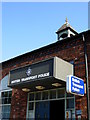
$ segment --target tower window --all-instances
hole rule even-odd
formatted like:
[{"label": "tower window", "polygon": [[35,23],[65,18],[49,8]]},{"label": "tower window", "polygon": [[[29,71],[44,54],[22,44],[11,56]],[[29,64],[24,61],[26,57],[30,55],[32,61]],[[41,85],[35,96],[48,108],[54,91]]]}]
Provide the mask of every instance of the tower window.
[{"label": "tower window", "polygon": [[67,36],[67,34],[65,33],[61,35],[61,38],[66,38]]}]

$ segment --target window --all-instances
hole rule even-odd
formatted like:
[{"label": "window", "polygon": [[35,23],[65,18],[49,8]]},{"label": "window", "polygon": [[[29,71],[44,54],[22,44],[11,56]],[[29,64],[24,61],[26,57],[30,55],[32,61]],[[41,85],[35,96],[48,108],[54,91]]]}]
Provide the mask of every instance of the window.
[{"label": "window", "polygon": [[41,100],[41,92],[37,92],[39,93],[36,93],[35,100]]},{"label": "window", "polygon": [[65,89],[60,89],[56,92],[58,92],[58,98],[63,98],[65,95]]},{"label": "window", "polygon": [[12,92],[11,91],[7,91],[5,92],[1,92],[1,98],[2,104],[11,104],[11,96]]},{"label": "window", "polygon": [[75,108],[74,107],[74,98],[72,99],[67,99],[67,109]]},{"label": "window", "polygon": [[74,97],[74,95],[69,93],[67,93],[66,96],[69,97]]},{"label": "window", "polygon": [[7,75],[1,80],[0,85],[0,120],[6,120],[4,119],[9,120],[10,116],[11,102],[12,90],[8,87],[6,86],[8,86],[8,82],[9,76]]},{"label": "window", "polygon": [[33,101],[34,99],[34,93],[30,93],[29,96],[29,101]]},{"label": "window", "polygon": [[[28,101],[31,102],[36,101],[40,101],[47,100],[45,101],[52,99],[64,99],[65,97],[65,88],[61,88],[59,89],[55,89],[57,90],[53,89],[48,91],[49,90],[35,92],[32,92],[28,94]],[[73,97],[73,95],[69,94],[67,94],[67,97]]]},{"label": "window", "polygon": [[48,91],[44,91],[42,94],[42,100],[44,100],[48,99]]},{"label": "window", "polygon": [[29,110],[33,110],[34,108],[34,103],[32,102],[30,103],[29,104]]},{"label": "window", "polygon": [[50,90],[50,99],[55,99],[56,97],[56,90],[52,90],[51,92]]},{"label": "window", "polygon": [[0,106],[1,110],[1,115],[0,116],[2,119],[6,119],[9,120],[10,116],[10,112],[11,102],[12,91],[4,91],[6,92],[1,92],[1,102]]},{"label": "window", "polygon": [[9,113],[10,109],[10,105],[5,105],[7,106],[2,106],[2,119],[9,119],[10,115],[10,111]]}]

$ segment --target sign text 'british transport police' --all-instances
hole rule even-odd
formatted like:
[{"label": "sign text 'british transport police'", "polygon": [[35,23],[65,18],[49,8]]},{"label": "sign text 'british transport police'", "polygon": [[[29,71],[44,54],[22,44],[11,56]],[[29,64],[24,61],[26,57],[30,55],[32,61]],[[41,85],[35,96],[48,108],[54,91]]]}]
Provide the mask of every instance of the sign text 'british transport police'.
[{"label": "sign text 'british transport police'", "polygon": [[39,81],[41,79],[46,79],[52,77],[53,77],[53,58],[45,61],[40,62],[30,65],[25,66],[20,68],[15,69],[10,71],[9,85],[7,86],[11,87],[19,85],[20,86],[23,84],[28,83],[26,84],[30,84],[30,82],[37,81]]},{"label": "sign text 'british transport police'", "polygon": [[68,93],[76,94],[79,95],[83,96],[84,94],[84,81],[82,79],[75,76],[70,75],[66,77],[68,78],[67,79],[66,88]]}]

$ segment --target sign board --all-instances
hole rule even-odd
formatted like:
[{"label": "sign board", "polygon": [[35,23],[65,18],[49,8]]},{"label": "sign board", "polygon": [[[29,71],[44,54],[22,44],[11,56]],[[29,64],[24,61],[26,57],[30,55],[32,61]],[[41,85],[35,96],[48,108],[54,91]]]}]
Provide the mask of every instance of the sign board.
[{"label": "sign board", "polygon": [[11,86],[15,85],[28,82],[29,80],[29,82],[34,81],[36,81],[40,79],[43,79],[53,76],[53,59],[48,59],[50,60],[45,61],[30,65],[16,69],[15,69],[11,71],[10,70],[10,74],[9,87],[13,87]]},{"label": "sign board", "polygon": [[82,111],[80,110],[76,110],[76,115],[81,115],[82,113]]},{"label": "sign board", "polygon": [[76,94],[82,96],[84,96],[84,81],[82,79],[75,76],[70,75],[68,76],[67,76],[66,89],[68,93]]},{"label": "sign board", "polygon": [[[66,76],[70,74],[71,76],[73,73],[73,65],[57,57],[54,57],[52,58],[40,61],[36,63],[34,63],[30,65],[25,66],[15,69],[14,69],[9,72],[9,82],[8,86],[12,88],[18,88],[20,89],[25,88],[29,88],[33,91],[36,90],[36,86],[44,86],[45,88],[46,89],[53,88],[53,84],[56,83],[58,83],[62,85],[63,86],[65,86],[66,80]],[[65,71],[64,69],[65,67]]]}]

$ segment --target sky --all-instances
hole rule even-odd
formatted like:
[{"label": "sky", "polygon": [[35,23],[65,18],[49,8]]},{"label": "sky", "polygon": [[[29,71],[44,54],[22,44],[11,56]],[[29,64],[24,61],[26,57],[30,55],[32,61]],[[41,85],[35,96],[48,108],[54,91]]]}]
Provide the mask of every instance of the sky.
[{"label": "sky", "polygon": [[53,43],[57,41],[57,36],[55,32],[65,23],[66,16],[68,19],[68,21],[70,24],[78,33],[88,30],[88,2],[2,2],[2,46],[2,56],[0,59],[0,61],[5,61],[15,57],[21,55],[39,48]]}]

